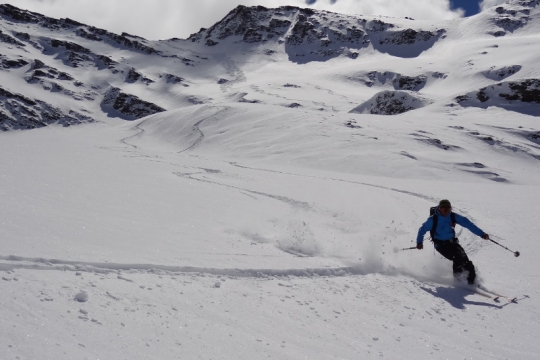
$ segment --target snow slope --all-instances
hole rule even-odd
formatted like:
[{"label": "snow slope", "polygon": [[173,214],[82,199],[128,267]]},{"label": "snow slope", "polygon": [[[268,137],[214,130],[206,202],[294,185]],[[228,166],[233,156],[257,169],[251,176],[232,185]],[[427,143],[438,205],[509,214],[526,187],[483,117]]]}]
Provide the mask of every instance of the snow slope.
[{"label": "snow slope", "polygon": [[[367,19],[293,9],[236,8],[221,22],[186,39],[151,42],[129,35],[116,36],[70,20],[57,23],[38,14],[18,13],[18,21],[0,14],[2,34],[28,33],[23,46],[3,41],[0,80],[4,132],[0,133],[0,335],[0,359],[217,359],[354,359],[460,359],[537,359],[540,315],[536,236],[538,232],[540,149],[535,83],[539,77],[538,61],[530,48],[539,43],[538,1],[514,1],[473,17],[436,26],[407,19]],[[399,249],[413,247],[417,229],[440,198],[450,198],[455,211],[467,216],[499,243],[522,254],[518,256],[461,228],[457,235],[479,272],[479,284],[518,298],[516,303],[485,298],[453,282],[450,263],[435,252],[426,238],[424,251]],[[371,98],[388,93],[426,99],[422,107],[390,116],[367,111]],[[388,42],[411,28],[417,33],[445,29],[429,47],[420,39],[408,44]],[[336,30],[364,35],[356,48],[335,34]],[[77,51],[65,41],[79,44],[90,52]],[[58,119],[42,117],[56,108]],[[332,53],[320,53],[325,41]],[[65,42],[55,49],[52,39]],[[65,84],[62,91],[52,83]]]}]

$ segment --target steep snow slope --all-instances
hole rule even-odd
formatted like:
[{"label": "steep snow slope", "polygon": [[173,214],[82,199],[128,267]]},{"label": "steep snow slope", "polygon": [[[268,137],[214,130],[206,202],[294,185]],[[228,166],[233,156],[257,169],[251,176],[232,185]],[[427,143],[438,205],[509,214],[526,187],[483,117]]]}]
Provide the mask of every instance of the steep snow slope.
[{"label": "steep snow slope", "polygon": [[[146,358],[319,359],[412,359],[416,358],[535,359],[540,351],[536,336],[540,317],[537,254],[540,143],[537,116],[539,66],[533,49],[539,42],[539,1],[514,1],[471,18],[436,25],[407,19],[353,17],[288,7],[274,9],[237,7],[219,23],[184,40],[148,41],[129,34],[118,35],[70,20],[55,20],[4,5],[0,6],[0,118],[2,130],[38,128],[30,131],[0,132],[0,304],[0,359]],[[450,198],[456,211],[470,218],[502,245],[522,253],[519,257],[458,227],[459,239],[478,269],[480,285],[517,297],[517,303],[485,298],[453,282],[450,263],[435,252],[426,238],[424,251],[399,250],[413,246],[417,228],[440,198]]]}]

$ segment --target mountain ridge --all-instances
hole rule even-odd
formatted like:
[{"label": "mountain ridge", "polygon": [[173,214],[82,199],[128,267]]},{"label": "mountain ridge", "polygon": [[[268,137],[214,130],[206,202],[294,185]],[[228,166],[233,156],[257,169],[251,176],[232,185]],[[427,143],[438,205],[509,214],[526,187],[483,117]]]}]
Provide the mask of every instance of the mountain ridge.
[{"label": "mountain ridge", "polygon": [[[428,106],[479,107],[496,106],[533,115],[539,115],[530,104],[539,104],[539,70],[520,49],[512,62],[503,62],[501,54],[523,44],[540,25],[539,0],[515,0],[467,19],[435,25],[429,22],[395,18],[355,16],[290,6],[275,8],[238,6],[210,28],[201,30],[184,39],[153,41],[125,33],[119,35],[70,19],[56,19],[5,4],[0,6],[0,69],[2,92],[0,96],[0,128],[5,131],[11,129],[30,129],[56,123],[67,125],[118,118],[132,120],[160,112],[186,106],[234,101],[272,104],[294,108],[347,112],[360,107],[363,113],[393,115]],[[339,69],[331,78],[345,80],[336,84],[346,102],[320,104],[295,96],[286,100],[274,95],[267,85],[257,84],[257,71],[282,63],[284,77],[310,73],[314,67],[321,75]],[[408,90],[409,101],[420,105],[396,107],[396,102],[389,108],[383,105],[389,102],[369,100],[378,97],[388,99],[401,97]],[[461,68],[450,68],[452,62],[430,61],[451,50],[451,61],[462,62]],[[418,62],[417,70],[399,69],[411,61]],[[491,87],[489,101],[482,101],[487,87]],[[22,98],[48,105],[31,105]],[[348,69],[349,74],[339,74],[340,68]],[[465,26],[473,31],[458,30],[459,26]],[[117,98],[111,101],[110,94],[117,94]],[[479,50],[471,48],[476,41]],[[474,41],[467,37],[477,35]]]}]

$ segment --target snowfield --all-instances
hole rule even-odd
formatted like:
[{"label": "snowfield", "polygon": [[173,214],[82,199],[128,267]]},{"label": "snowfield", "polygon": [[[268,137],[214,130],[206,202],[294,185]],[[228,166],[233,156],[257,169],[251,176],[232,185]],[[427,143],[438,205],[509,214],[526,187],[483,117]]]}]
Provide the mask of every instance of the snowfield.
[{"label": "snowfield", "polygon": [[[124,40],[70,20],[59,28],[43,26],[54,21],[1,8],[0,108],[0,236],[0,359],[537,359],[540,347],[536,338],[540,331],[540,286],[537,243],[540,191],[539,64],[533,49],[540,43],[539,1],[514,1],[472,17],[436,26],[407,19],[364,19],[323,12],[304,13],[296,8],[238,8],[220,23],[187,39],[150,42],[130,35],[132,51]],[[511,252],[458,227],[458,238],[477,268],[479,285],[517,299],[513,302],[481,296],[452,278],[450,263],[435,251],[426,236],[424,250],[400,250],[415,246],[416,231],[429,215],[429,208],[445,197],[451,200],[455,211],[469,218]],[[337,35],[338,24],[347,29],[350,40]],[[67,41],[60,52],[52,39]],[[70,44],[78,41],[89,53]]]}]

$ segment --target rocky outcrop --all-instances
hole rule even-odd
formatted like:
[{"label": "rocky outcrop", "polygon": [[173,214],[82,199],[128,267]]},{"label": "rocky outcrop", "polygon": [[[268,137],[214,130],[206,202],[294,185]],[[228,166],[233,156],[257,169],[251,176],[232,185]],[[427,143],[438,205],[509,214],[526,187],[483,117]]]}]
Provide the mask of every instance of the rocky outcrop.
[{"label": "rocky outcrop", "polygon": [[[44,78],[53,79],[63,80],[68,81],[74,80],[74,77],[68,73],[60,71],[53,67],[48,66],[41,61],[36,58],[33,63],[32,70],[26,78],[26,81],[31,83],[36,82]],[[21,60],[25,63],[27,61]]]},{"label": "rocky outcrop", "polygon": [[120,88],[112,87],[106,92],[101,104],[102,110],[112,117],[120,117],[129,120],[138,119],[161,112],[165,111],[167,110],[157,105],[143,100],[134,95],[124,93]]},{"label": "rocky outcrop", "polygon": [[422,89],[426,84],[427,80],[427,76],[423,75],[419,75],[414,77],[398,74],[393,81],[394,88],[397,90],[401,90],[418,91]]},{"label": "rocky outcrop", "polygon": [[33,129],[46,126],[52,124],[60,124],[66,126],[95,121],[92,117],[80,113],[73,110],[63,110],[39,100],[32,99],[20,94],[14,93],[0,87],[0,130],[4,131],[13,130],[18,130]]},{"label": "rocky outcrop", "polygon": [[406,30],[388,32],[386,37],[377,41],[381,45],[387,44],[400,45],[411,45],[416,43],[427,42],[438,37],[443,35],[446,30],[440,29],[435,32],[421,30],[419,31],[412,29],[404,29]]},{"label": "rocky outcrop", "polygon": [[537,116],[540,116],[540,83],[540,79],[525,79],[517,81],[507,81],[498,83],[457,97],[456,100],[461,106],[472,106],[486,108],[490,106],[498,106],[510,110]]},{"label": "rocky outcrop", "polygon": [[134,68],[131,68],[128,72],[126,79],[126,82],[131,83],[137,82],[141,82],[148,85],[154,82],[155,81],[145,76],[139,72]]},{"label": "rocky outcrop", "polygon": [[511,66],[507,66],[498,68],[494,67],[491,68],[483,73],[484,76],[489,79],[499,81],[511,76],[515,74],[521,70],[522,66],[520,65],[515,65]]},{"label": "rocky outcrop", "polygon": [[133,36],[126,33],[119,35],[94,27],[85,25],[76,21],[69,19],[55,19],[36,13],[20,9],[14,6],[8,4],[0,5],[0,16],[12,20],[20,22],[36,24],[42,27],[54,30],[67,29],[73,29],[75,34],[86,39],[97,41],[106,41],[117,46],[149,54],[161,54],[157,50],[145,44],[146,40],[142,38]]},{"label": "rocky outcrop", "polygon": [[497,37],[504,36],[509,33],[511,33],[527,25],[527,23],[531,20],[530,13],[530,8],[538,6],[538,2],[536,1],[511,1],[494,9],[496,15],[491,20],[496,27],[500,29],[492,32],[492,35]]},{"label": "rocky outcrop", "polygon": [[[245,43],[257,45],[276,44],[283,47],[291,60],[296,62],[323,61],[338,56],[347,56],[355,60],[359,55],[359,51],[372,43],[376,46],[384,48],[384,52],[395,54],[402,53],[409,57],[416,56],[426,49],[432,46],[444,33],[443,29],[428,30],[408,28],[404,29],[397,25],[384,22],[380,19],[368,20],[357,17],[289,6],[283,6],[272,10],[261,6],[252,7],[238,6],[222,20],[208,29],[202,29],[197,33],[190,36],[188,40],[211,46],[217,46],[221,43]],[[399,51],[393,52],[391,48],[405,46],[414,44],[419,45],[409,52]],[[265,49],[264,53],[271,55],[276,51],[273,49]]]},{"label": "rocky outcrop", "polygon": [[19,46],[23,47],[25,46],[27,46],[9,35],[5,33],[0,30],[0,42],[2,42],[7,44]]},{"label": "rocky outcrop", "polygon": [[20,68],[29,64],[30,63],[26,60],[21,58],[17,59],[11,59],[3,55],[0,55],[0,60],[1,68],[6,69],[16,69]]},{"label": "rocky outcrop", "polygon": [[400,90],[398,91],[390,91],[386,90],[378,93],[369,100],[350,111],[352,113],[386,115],[395,115],[403,113],[423,107],[432,103],[433,102],[413,92]]},{"label": "rocky outcrop", "polygon": [[357,81],[363,83],[368,87],[377,86],[386,86],[391,83],[393,88],[396,90],[420,91],[426,84],[428,79],[426,75],[409,76],[389,71],[382,72],[376,71],[371,71],[366,73],[363,72],[356,75],[348,77],[349,80]]},{"label": "rocky outcrop", "polygon": [[160,75],[160,78],[164,78],[167,83],[176,84],[182,84],[182,86],[187,87],[189,87],[189,85],[185,83],[186,81],[185,79],[179,76],[173,74],[165,73]]}]

